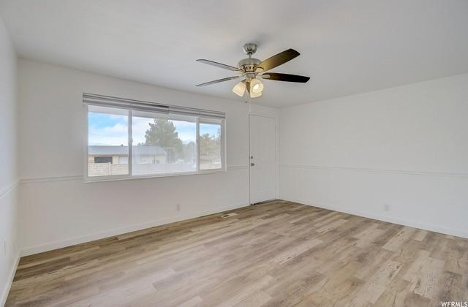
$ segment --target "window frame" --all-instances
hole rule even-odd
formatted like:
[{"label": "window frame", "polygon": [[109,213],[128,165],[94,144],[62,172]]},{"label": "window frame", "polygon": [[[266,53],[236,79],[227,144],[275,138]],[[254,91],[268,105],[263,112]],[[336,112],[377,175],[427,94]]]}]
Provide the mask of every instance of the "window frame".
[{"label": "window frame", "polygon": [[[226,148],[227,144],[226,139],[226,118],[216,119],[200,115],[193,115],[196,119],[196,153],[197,157],[196,162],[196,171],[153,174],[137,175],[132,175],[133,157],[132,153],[133,145],[133,138],[132,124],[133,110],[131,109],[126,109],[128,118],[128,156],[128,174],[124,175],[91,176],[90,177],[88,172],[89,142],[89,106],[92,104],[84,104],[84,115],[86,119],[84,142],[84,182],[87,183],[97,182],[131,180],[168,177],[211,174],[218,173],[227,172],[227,167],[226,163],[227,159],[227,152]],[[215,123],[221,125],[221,168],[217,169],[200,170],[200,153],[199,130],[199,123]],[[153,112],[154,114],[158,114],[158,112]],[[112,108],[110,105],[108,108]]]}]

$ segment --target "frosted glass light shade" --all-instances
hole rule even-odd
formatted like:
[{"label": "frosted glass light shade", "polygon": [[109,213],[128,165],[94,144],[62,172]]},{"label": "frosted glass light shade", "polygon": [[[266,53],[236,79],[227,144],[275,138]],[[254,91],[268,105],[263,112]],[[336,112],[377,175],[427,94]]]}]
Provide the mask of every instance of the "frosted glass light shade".
[{"label": "frosted glass light shade", "polygon": [[245,93],[246,89],[246,84],[242,82],[240,82],[236,84],[232,90],[234,93],[241,97],[243,97]]},{"label": "frosted glass light shade", "polygon": [[255,78],[256,79],[252,79],[250,83],[250,92],[256,94],[261,94],[264,88],[263,84],[260,80]]},{"label": "frosted glass light shade", "polygon": [[256,93],[255,93],[252,91],[250,91],[250,97],[252,98],[256,98],[262,96],[262,92]]}]

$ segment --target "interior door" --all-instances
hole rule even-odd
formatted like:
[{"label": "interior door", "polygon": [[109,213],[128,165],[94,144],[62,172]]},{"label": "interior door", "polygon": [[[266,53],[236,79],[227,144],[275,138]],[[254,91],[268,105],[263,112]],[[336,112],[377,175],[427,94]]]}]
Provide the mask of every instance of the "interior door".
[{"label": "interior door", "polygon": [[250,203],[252,204],[276,198],[276,119],[260,116],[250,115]]}]

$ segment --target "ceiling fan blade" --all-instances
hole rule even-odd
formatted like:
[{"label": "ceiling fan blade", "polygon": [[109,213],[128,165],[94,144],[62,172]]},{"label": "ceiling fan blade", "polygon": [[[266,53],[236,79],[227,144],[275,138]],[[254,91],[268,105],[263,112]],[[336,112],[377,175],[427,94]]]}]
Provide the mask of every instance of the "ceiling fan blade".
[{"label": "ceiling fan blade", "polygon": [[213,61],[208,60],[204,59],[198,59],[195,61],[210,65],[221,68],[233,71],[241,71],[239,68],[224,64]]},{"label": "ceiling fan blade", "polygon": [[264,79],[268,80],[283,81],[287,82],[306,83],[311,78],[309,77],[289,74],[277,73],[266,73],[261,75],[260,76]]},{"label": "ceiling fan blade", "polygon": [[236,76],[224,78],[215,80],[208,82],[203,83],[196,85],[198,87],[205,86],[222,82],[231,80],[236,79],[242,76],[240,75],[238,76]]},{"label": "ceiling fan blade", "polygon": [[288,49],[269,58],[263,61],[257,65],[256,71],[259,72],[266,71],[270,70],[287,62],[295,58],[300,55],[300,53],[293,49]]}]

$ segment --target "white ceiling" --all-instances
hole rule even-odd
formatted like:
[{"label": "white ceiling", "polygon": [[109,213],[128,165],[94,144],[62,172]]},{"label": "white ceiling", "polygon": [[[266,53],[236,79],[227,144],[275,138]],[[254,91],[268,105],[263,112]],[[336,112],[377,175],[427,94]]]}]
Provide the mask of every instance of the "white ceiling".
[{"label": "white ceiling", "polygon": [[195,62],[198,57],[234,65],[244,56],[242,47],[245,42],[256,42],[260,47],[255,57],[263,59],[289,48],[297,49],[302,55],[273,71],[300,74],[312,77],[308,84],[295,84],[271,81],[265,81],[264,97],[254,100],[260,104],[279,107],[304,103],[369,91],[461,73],[468,71],[468,0],[393,0],[315,1],[307,0],[283,1],[261,0],[253,1],[189,0],[169,1],[129,0],[0,0],[0,15],[6,24],[19,56],[176,89],[239,100],[231,91],[236,80],[197,89],[195,84],[233,75],[232,72]]}]

